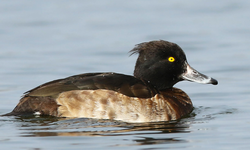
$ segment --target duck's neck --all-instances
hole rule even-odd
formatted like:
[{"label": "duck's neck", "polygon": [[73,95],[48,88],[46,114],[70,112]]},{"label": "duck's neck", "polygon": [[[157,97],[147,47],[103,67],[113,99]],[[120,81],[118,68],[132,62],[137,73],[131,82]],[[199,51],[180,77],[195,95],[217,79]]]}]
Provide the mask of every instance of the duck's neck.
[{"label": "duck's neck", "polygon": [[159,90],[171,89],[172,88],[174,84],[176,84],[179,80],[174,77],[174,76],[170,74],[162,75],[158,73],[154,72],[145,72],[143,73],[139,71],[135,70],[134,75],[136,78],[141,80],[148,84],[152,85],[155,88]]}]

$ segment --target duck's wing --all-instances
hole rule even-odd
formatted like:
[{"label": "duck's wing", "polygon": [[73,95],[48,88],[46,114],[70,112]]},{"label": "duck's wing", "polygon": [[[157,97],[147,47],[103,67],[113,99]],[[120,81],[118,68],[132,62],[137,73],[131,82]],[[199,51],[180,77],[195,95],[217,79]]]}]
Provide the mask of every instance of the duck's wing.
[{"label": "duck's wing", "polygon": [[122,74],[114,73],[86,73],[88,74],[83,74],[77,75],[62,79],[55,80],[41,85],[25,93],[24,92],[25,96],[40,96],[44,97],[48,96],[56,98],[60,93],[73,90],[94,90],[101,89],[112,90],[118,92],[127,96],[133,97],[148,98],[154,96],[157,92],[154,88],[140,80],[132,76]]},{"label": "duck's wing", "polygon": [[[30,115],[34,114],[45,115],[60,116],[58,110],[58,106],[62,107],[63,105],[58,103],[57,99],[59,95],[66,93],[72,96],[81,97],[81,95],[75,95],[74,93],[82,94],[83,93],[87,93],[91,94],[91,90],[98,90],[100,93],[100,89],[111,90],[109,91],[101,91],[102,92],[112,93],[113,91],[118,92],[118,95],[121,94],[125,95],[131,98],[135,97],[142,98],[150,98],[154,96],[157,92],[155,89],[143,81],[131,76],[121,74],[113,73],[90,73],[86,74],[82,74],[69,77],[68,78],[55,80],[41,85],[31,90],[26,92],[12,112],[5,114],[6,116],[13,115]],[[75,103],[74,102],[74,106],[83,105],[81,99]],[[66,100],[65,103],[66,106],[72,103]],[[95,97],[95,95],[86,95],[91,97]],[[95,101],[95,99],[92,100]]]}]

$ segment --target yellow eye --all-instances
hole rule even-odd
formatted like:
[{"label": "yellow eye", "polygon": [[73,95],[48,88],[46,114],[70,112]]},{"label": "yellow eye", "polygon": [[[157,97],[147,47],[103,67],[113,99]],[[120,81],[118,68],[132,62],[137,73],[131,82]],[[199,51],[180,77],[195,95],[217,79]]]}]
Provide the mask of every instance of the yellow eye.
[{"label": "yellow eye", "polygon": [[175,60],[175,58],[173,57],[169,57],[168,60],[170,62],[174,62]]}]

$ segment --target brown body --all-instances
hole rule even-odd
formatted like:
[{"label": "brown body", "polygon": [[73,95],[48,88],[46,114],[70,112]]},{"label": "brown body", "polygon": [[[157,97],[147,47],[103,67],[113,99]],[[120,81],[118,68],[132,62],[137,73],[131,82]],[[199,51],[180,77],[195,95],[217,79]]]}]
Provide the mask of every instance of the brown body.
[{"label": "brown body", "polygon": [[148,84],[131,76],[113,73],[94,73],[90,74],[83,74],[53,81],[42,85],[27,92],[26,93],[11,113],[5,115],[49,115],[59,117],[79,117],[121,120],[128,122],[143,122],[164,121],[175,120],[180,118],[191,112],[193,108],[192,103],[187,94],[176,88],[170,88],[162,91],[158,91]]},{"label": "brown body", "polygon": [[181,90],[176,88],[172,88],[161,92],[150,98],[144,98],[130,97],[120,93],[110,90],[75,90],[61,93],[57,98],[45,97],[40,97],[26,96],[22,98],[17,106],[12,113],[16,113],[20,114],[21,112],[25,113],[30,112],[36,113],[37,112],[41,113],[41,115],[50,115],[60,117],[84,117],[88,118],[109,119],[120,120],[128,122],[145,122],[164,121],[175,120],[180,118],[190,113],[193,108],[192,103],[188,96]]}]

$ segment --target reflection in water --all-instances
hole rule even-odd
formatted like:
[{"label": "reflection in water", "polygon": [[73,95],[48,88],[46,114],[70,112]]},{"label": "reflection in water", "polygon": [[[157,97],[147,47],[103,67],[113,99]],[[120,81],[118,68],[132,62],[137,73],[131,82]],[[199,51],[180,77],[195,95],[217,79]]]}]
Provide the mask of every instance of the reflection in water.
[{"label": "reflection in water", "polygon": [[[44,128],[30,127],[27,132],[24,133],[25,136],[114,136],[135,135],[141,135],[146,133],[144,132],[147,132],[147,134],[153,134],[158,133],[156,134],[165,133],[169,133],[190,132],[185,130],[189,127],[185,124],[181,125],[177,122],[173,122],[171,123],[169,122],[155,123],[133,124],[117,122],[111,122],[107,120],[97,121],[90,119],[87,120],[88,123],[85,123],[86,119],[74,119],[72,120],[67,120],[70,121],[77,122],[78,125],[74,125],[71,123],[64,122],[60,122],[55,125],[48,126]],[[89,122],[90,120],[93,124],[94,125],[90,126]],[[32,130],[36,130],[33,133]]]},{"label": "reflection in water", "polygon": [[[148,134],[175,133],[186,133],[191,131],[188,130],[189,126],[184,119],[177,121],[164,122],[146,123],[127,123],[119,121],[102,120],[85,118],[77,118],[73,119],[50,117],[25,117],[27,118],[21,117],[17,117],[16,119],[22,121],[22,126],[21,130],[24,130],[21,135],[26,137],[39,136],[113,136],[136,135],[142,135],[146,133]],[[193,117],[189,116],[190,117],[185,119],[190,119]],[[171,139],[166,139],[169,140]]]},{"label": "reflection in water", "polygon": [[140,144],[141,145],[145,145],[160,144],[167,144],[174,143],[187,142],[186,140],[182,140],[175,138],[154,138],[146,137],[142,137],[142,139],[134,140],[136,142]]}]

